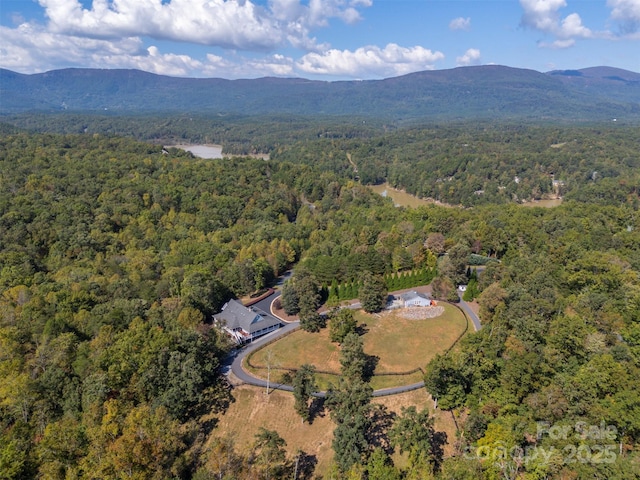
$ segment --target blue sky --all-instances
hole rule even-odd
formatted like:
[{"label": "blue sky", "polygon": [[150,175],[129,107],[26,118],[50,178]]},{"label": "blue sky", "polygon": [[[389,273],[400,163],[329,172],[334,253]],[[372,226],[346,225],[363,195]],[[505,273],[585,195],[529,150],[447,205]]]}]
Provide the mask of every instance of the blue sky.
[{"label": "blue sky", "polygon": [[640,0],[205,0],[0,0],[0,67],[24,73],[34,73],[69,67],[114,68],[135,68],[165,75],[193,77],[252,78],[267,76],[301,77],[326,80],[378,79],[424,70],[486,64],[497,64],[544,71],[605,65],[640,72]]}]

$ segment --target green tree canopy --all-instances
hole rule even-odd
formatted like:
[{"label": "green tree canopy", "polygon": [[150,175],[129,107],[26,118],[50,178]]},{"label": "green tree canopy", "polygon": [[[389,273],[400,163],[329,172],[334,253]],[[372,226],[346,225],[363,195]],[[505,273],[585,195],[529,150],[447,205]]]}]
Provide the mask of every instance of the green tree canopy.
[{"label": "green tree canopy", "polygon": [[329,322],[329,335],[332,342],[342,343],[347,335],[351,333],[355,333],[357,325],[357,321],[355,319],[353,311],[347,308],[342,308],[332,313]]},{"label": "green tree canopy", "polygon": [[387,298],[387,290],[386,285],[382,277],[368,273],[363,276],[363,281],[359,291],[359,298],[363,308],[366,312],[371,313],[378,312],[385,307]]},{"label": "green tree canopy", "polygon": [[311,415],[309,401],[313,398],[312,395],[316,390],[317,388],[315,380],[315,366],[308,364],[303,364],[296,372],[293,379],[293,392],[295,401],[294,406],[295,410],[301,417],[303,421],[310,421]]}]

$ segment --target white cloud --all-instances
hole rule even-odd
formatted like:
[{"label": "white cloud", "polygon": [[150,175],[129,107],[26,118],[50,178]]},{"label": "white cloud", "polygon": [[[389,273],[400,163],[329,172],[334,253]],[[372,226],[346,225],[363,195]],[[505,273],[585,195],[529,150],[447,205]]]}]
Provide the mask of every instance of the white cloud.
[{"label": "white cloud", "polygon": [[206,77],[241,78],[250,78],[268,76],[294,76],[294,60],[279,54],[259,59],[237,58],[235,62],[213,54],[208,54],[206,59],[199,74]]},{"label": "white cloud", "polygon": [[386,47],[368,46],[353,51],[330,49],[322,53],[314,52],[307,53],[298,60],[279,54],[254,58],[243,56],[235,52],[225,52],[224,57],[210,53],[200,58],[163,51],[163,46],[146,44],[141,37],[101,38],[52,31],[46,26],[35,23],[24,23],[16,28],[0,27],[0,36],[3,40],[0,50],[0,63],[2,67],[25,73],[33,73],[68,67],[107,68],[133,68],[160,74],[175,76],[241,78],[252,78],[260,76],[303,76],[311,74],[358,78],[368,78],[400,75],[415,71],[434,68],[434,63],[443,59],[444,55],[419,46],[403,47],[390,43]]},{"label": "white cloud", "polygon": [[[560,41],[552,43],[557,45],[564,44],[566,45],[573,44],[568,40],[578,38],[590,38],[594,36],[593,32],[582,24],[582,18],[576,13],[571,13],[563,19],[561,15],[560,10],[568,5],[565,0],[519,0],[524,11],[522,18],[522,25],[557,37]],[[546,42],[539,45],[549,45]]]},{"label": "white cloud", "polygon": [[338,18],[349,24],[355,23],[361,19],[358,7],[368,7],[372,5],[372,0],[353,0],[349,1],[341,0],[310,0],[308,3],[308,14],[307,16],[309,25],[314,26],[326,26],[330,18]]},{"label": "white cloud", "polygon": [[449,24],[449,28],[452,30],[469,30],[471,26],[471,20],[468,16],[467,18],[461,17],[460,17],[453,19]]},{"label": "white cloud", "polygon": [[[332,18],[350,24],[361,20],[360,11],[373,5],[371,0],[47,0],[36,0],[44,9],[46,24],[25,21],[22,17],[14,15],[15,28],[0,26],[0,65],[26,74],[67,67],[110,68],[135,68],[157,73],[178,76],[221,76],[227,78],[250,78],[258,76],[296,76],[296,64],[293,59],[282,55],[264,56],[267,51],[289,46],[308,52],[328,51],[330,45],[318,42],[311,34],[314,30],[327,26]],[[192,43],[225,49],[224,57],[210,54],[197,58],[187,55],[162,51],[162,47],[154,45],[154,40]],[[255,51],[263,55],[259,59],[238,55],[243,51]]]},{"label": "white cloud", "polygon": [[247,49],[272,48],[282,42],[282,31],[277,28],[277,23],[263,14],[260,8],[250,2],[241,2],[217,0],[208,1],[174,0],[164,4],[159,0],[94,0],[91,9],[86,9],[76,0],[38,0],[45,9],[51,30],[60,33],[101,38],[117,38],[123,36],[147,36],[152,38],[182,41],[210,45],[220,45],[224,47]]},{"label": "white cloud", "polygon": [[611,14],[612,19],[619,23],[621,29],[624,34],[632,34],[632,38],[640,38],[640,37],[634,34],[640,31],[640,0],[608,0],[607,5],[612,9]]},{"label": "white cloud", "polygon": [[476,65],[480,64],[481,54],[479,49],[471,48],[466,51],[464,55],[457,57],[456,60],[458,66],[463,66]]},{"label": "white cloud", "polygon": [[259,71],[262,76],[295,76],[294,65],[294,60],[279,54],[277,54],[264,59],[248,61],[246,65],[246,70],[255,73]]},{"label": "white cloud", "polygon": [[560,16],[558,12],[560,9],[566,6],[565,0],[519,0],[524,11],[522,19],[523,25],[545,32],[552,32],[557,29]]},{"label": "white cloud", "polygon": [[567,39],[559,40],[559,39],[552,42],[538,42],[538,45],[541,47],[553,49],[558,50],[569,48],[575,45],[575,39]]},{"label": "white cloud", "polygon": [[591,30],[584,26],[582,23],[581,17],[576,13],[572,13],[563,19],[562,23],[560,28],[561,36],[566,37],[576,37],[589,38],[592,34]]},{"label": "white cloud", "polygon": [[421,46],[405,47],[389,43],[386,47],[368,46],[360,48],[354,51],[332,49],[322,53],[309,53],[302,57],[296,64],[297,68],[306,73],[334,75],[358,78],[375,76],[380,77],[406,74],[415,71],[433,69],[435,62],[444,59],[444,55],[438,51],[434,52]]},{"label": "white cloud", "polygon": [[249,59],[241,57],[233,61],[211,54],[206,55],[205,59],[199,60],[187,55],[164,53],[156,46],[145,48],[140,38],[132,37],[118,40],[96,39],[65,35],[48,31],[41,25],[25,23],[14,29],[0,26],[0,37],[4,40],[0,50],[0,65],[5,68],[25,73],[34,73],[67,67],[106,68],[125,68],[138,69],[164,75],[202,77],[247,78],[259,76],[292,76],[294,63],[292,59],[281,55],[274,55],[258,60]]},{"label": "white cloud", "polygon": [[137,38],[124,38],[117,41],[110,41],[68,36],[50,32],[36,24],[25,23],[14,29],[0,27],[0,35],[3,39],[3,43],[0,49],[0,63],[3,67],[27,73],[68,66],[81,65],[91,67],[105,66],[113,58],[144,55],[144,49],[141,40]]},{"label": "white cloud", "polygon": [[295,46],[316,50],[315,41],[309,37],[313,29],[327,26],[330,19],[337,18],[347,23],[353,23],[360,20],[360,9],[371,5],[371,0],[310,0],[307,5],[300,0],[270,0],[266,6],[247,0],[94,0],[87,9],[77,0],[37,0],[45,9],[45,14],[49,21],[49,27],[53,32],[97,38],[119,38],[125,36],[144,36],[156,39],[186,42],[244,50],[266,50],[273,49],[288,42]]}]

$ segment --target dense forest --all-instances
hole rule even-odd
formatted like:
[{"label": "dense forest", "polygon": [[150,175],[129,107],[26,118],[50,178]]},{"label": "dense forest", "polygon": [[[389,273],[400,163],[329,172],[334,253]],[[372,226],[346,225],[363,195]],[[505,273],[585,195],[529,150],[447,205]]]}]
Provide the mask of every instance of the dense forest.
[{"label": "dense forest", "polygon": [[223,145],[223,152],[229,155],[240,155],[256,153],[268,153],[281,146],[295,142],[320,138],[369,138],[395,128],[394,124],[372,118],[325,116],[320,115],[312,117],[288,115],[272,115],[250,116],[235,114],[215,116],[199,114],[177,114],[123,116],[106,112],[102,114],[64,112],[55,114],[27,113],[1,116],[7,127],[11,125],[28,131],[42,133],[76,134],[83,133],[130,137],[156,144],[168,144],[185,143],[206,144],[211,143]]},{"label": "dense forest", "polygon": [[616,204],[637,196],[637,188],[640,183],[640,140],[635,126],[614,122],[604,125],[511,124],[496,122],[474,122],[434,124],[388,122],[381,119],[342,117],[237,116],[211,117],[202,116],[130,117],[66,113],[54,115],[23,114],[3,117],[10,124],[35,132],[69,133],[97,133],[107,135],[124,135],[157,144],[194,143],[222,144],[225,155],[269,154],[271,159],[319,167],[367,185],[389,182],[391,186],[423,198],[430,198],[443,203],[467,206],[528,201],[556,197]]},{"label": "dense forest", "polygon": [[[324,138],[312,124],[316,138],[294,139],[270,150],[271,161],[243,158],[202,160],[180,150],[99,133],[53,134],[22,133],[6,126],[0,140],[0,478],[292,478],[296,452],[288,451],[276,432],[262,431],[250,452],[238,453],[229,439],[206,442],[217,433],[211,413],[223,412],[234,396],[219,367],[230,346],[209,320],[227,299],[257,292],[294,266],[324,284],[423,268],[437,256],[440,286],[461,274],[452,260],[476,254],[495,259],[477,279],[483,329],[464,338],[459,349],[426,365],[425,388],[458,418],[459,436],[451,440],[456,454],[446,459],[435,454],[428,419],[415,410],[404,412],[387,431],[392,444],[411,453],[408,468],[394,467],[388,451],[378,450],[369,435],[376,418],[367,407],[369,391],[353,366],[327,402],[341,442],[333,478],[474,478],[636,478],[640,467],[640,230],[638,187],[638,139],[630,129],[541,127],[410,129],[394,132],[355,130],[359,138]],[[386,180],[416,193],[473,208],[450,208],[434,205],[411,209],[398,208],[359,183]],[[564,204],[552,209],[524,208],[510,201],[552,192],[551,173],[564,182]],[[357,173],[346,159],[347,152],[358,167]],[[345,434],[359,432],[355,443]]]},{"label": "dense forest", "polygon": [[456,126],[428,126],[404,128],[368,139],[321,139],[302,141],[275,149],[270,155],[274,159],[318,165],[355,178],[366,184],[389,183],[412,194],[450,204],[465,206],[539,199],[551,196],[579,197],[587,191],[591,199],[609,199],[615,202],[624,202],[629,194],[637,197],[640,140],[634,127],[564,127],[536,125],[464,124]]}]

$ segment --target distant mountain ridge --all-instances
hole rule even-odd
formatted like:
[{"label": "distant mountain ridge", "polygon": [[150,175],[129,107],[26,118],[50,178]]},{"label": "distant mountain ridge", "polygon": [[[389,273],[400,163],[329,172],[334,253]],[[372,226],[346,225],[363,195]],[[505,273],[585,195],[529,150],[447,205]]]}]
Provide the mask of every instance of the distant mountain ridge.
[{"label": "distant mountain ridge", "polygon": [[494,65],[417,72],[381,80],[327,82],[300,78],[269,78],[230,80],[216,78],[180,78],[163,76],[137,70],[68,69],[28,75],[0,69],[0,113],[15,113],[31,111],[60,111],[109,112],[123,114],[158,112],[189,112],[205,114],[269,114],[382,116],[395,119],[465,119],[478,118],[583,121],[617,118],[640,119],[640,74],[610,67],[595,67],[578,70],[559,70],[546,73]]}]

